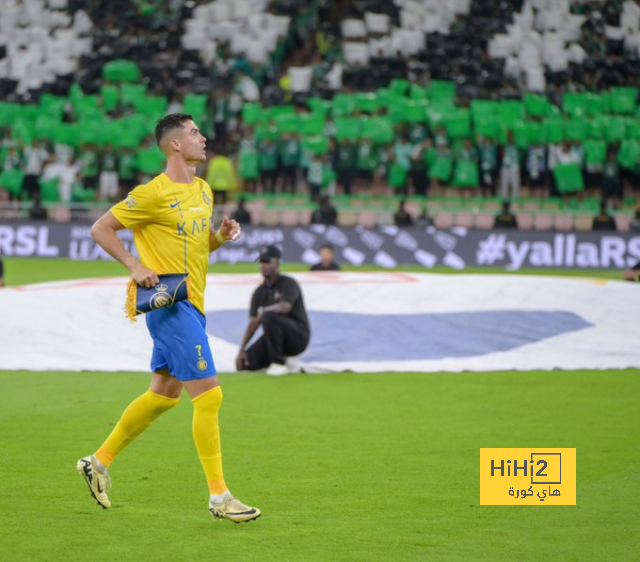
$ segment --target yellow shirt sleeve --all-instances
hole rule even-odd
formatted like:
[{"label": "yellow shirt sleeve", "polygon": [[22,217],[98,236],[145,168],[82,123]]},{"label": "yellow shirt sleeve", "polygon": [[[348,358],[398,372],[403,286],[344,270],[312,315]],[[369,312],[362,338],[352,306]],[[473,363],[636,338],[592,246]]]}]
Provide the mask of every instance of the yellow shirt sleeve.
[{"label": "yellow shirt sleeve", "polygon": [[157,190],[151,184],[147,184],[138,186],[128,194],[126,199],[118,203],[111,208],[111,212],[125,228],[129,228],[152,221],[158,211],[158,202],[159,202]]}]

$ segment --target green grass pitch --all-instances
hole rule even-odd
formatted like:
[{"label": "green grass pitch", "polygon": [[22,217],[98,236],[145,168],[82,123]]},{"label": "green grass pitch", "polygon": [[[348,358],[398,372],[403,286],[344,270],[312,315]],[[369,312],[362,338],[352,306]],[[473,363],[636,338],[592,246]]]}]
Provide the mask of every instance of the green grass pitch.
[{"label": "green grass pitch", "polygon": [[[147,386],[148,375],[137,373],[0,372],[0,426],[3,430],[0,469],[0,556],[7,561],[131,560],[370,561],[453,560],[631,560],[639,558],[640,425],[637,414],[640,397],[640,372],[627,371],[347,374],[272,378],[259,374],[221,374],[226,399],[221,414],[225,476],[234,494],[264,510],[262,519],[245,525],[211,521],[207,511],[207,490],[191,437],[191,406],[186,394],[177,408],[162,417],[115,461],[112,470],[112,510],[99,509],[75,469],[76,459],[95,450],[117,420],[124,407]],[[479,506],[479,447],[525,447],[577,447],[577,506]],[[115,264],[6,259],[8,284],[100,275],[122,275],[123,270]],[[213,271],[256,271],[250,268],[216,266]]]}]

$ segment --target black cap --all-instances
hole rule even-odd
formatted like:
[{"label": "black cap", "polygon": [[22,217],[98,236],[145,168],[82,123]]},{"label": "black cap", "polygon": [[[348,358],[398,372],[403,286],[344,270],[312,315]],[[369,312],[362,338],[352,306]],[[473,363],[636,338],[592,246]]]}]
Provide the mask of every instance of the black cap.
[{"label": "black cap", "polygon": [[280,249],[273,245],[267,245],[269,246],[264,246],[260,248],[260,253],[258,259],[260,261],[267,261],[274,258],[281,259],[282,255]]}]

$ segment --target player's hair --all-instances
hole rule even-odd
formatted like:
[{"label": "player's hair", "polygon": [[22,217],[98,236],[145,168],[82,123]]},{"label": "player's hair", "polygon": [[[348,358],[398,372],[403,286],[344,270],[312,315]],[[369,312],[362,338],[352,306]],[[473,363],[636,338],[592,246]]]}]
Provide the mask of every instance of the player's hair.
[{"label": "player's hair", "polygon": [[170,131],[181,128],[186,121],[194,119],[191,115],[180,113],[173,113],[175,114],[170,114],[162,118],[157,124],[155,130],[155,139],[159,147],[161,144],[162,138]]}]

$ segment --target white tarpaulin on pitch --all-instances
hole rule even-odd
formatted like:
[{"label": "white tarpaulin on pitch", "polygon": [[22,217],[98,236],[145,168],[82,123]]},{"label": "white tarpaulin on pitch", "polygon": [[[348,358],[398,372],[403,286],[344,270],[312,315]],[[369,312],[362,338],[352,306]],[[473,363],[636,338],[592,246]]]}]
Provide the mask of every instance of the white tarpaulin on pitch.
[{"label": "white tarpaulin on pitch", "polygon": [[[462,371],[611,368],[640,367],[640,348],[636,315],[640,307],[640,286],[632,283],[586,279],[530,276],[381,273],[305,273],[292,275],[301,283],[312,326],[312,342],[301,358],[307,371]],[[152,344],[143,318],[133,324],[125,319],[123,311],[126,278],[108,278],[34,285],[1,289],[0,369],[55,370],[148,370]],[[216,365],[221,372],[234,370],[234,361],[247,321],[250,296],[260,280],[259,275],[209,275],[206,295],[208,330]]]}]

